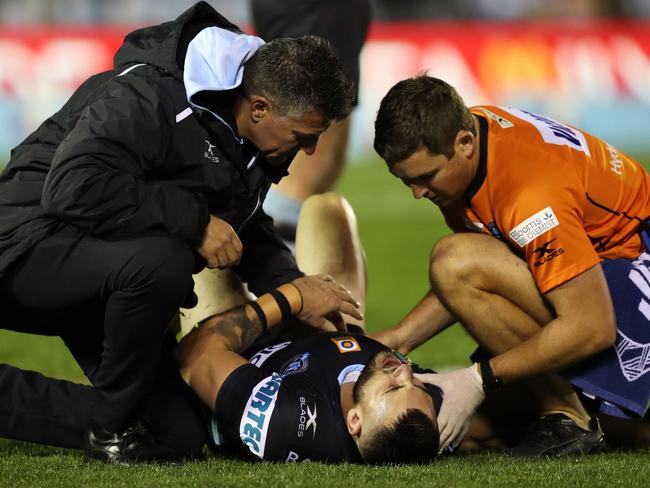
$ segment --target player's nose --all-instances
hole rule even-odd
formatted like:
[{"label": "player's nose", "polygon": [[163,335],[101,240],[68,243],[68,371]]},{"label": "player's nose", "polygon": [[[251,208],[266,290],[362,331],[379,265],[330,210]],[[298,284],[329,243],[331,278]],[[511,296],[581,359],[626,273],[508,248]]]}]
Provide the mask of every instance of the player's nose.
[{"label": "player's nose", "polygon": [[408,363],[404,363],[394,371],[393,375],[398,381],[400,385],[407,383],[412,382],[413,378],[413,371],[411,367]]},{"label": "player's nose", "polygon": [[420,185],[412,184],[410,186],[414,198],[419,199],[423,197],[428,191],[429,190],[425,187]]},{"label": "player's nose", "polygon": [[316,150],[317,144],[315,143],[307,146],[302,146],[301,148],[306,155],[310,156],[314,154]]}]

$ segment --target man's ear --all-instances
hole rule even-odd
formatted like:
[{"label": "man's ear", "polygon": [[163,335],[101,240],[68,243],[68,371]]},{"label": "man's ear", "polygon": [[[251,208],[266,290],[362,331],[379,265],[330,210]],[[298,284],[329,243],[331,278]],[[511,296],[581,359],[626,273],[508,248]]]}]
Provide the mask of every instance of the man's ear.
[{"label": "man's ear", "polygon": [[272,105],[269,99],[263,96],[259,95],[254,96],[250,97],[250,103],[251,117],[252,121],[256,123],[261,121],[265,117],[269,115],[272,111]]},{"label": "man's ear", "polygon": [[456,153],[460,154],[469,159],[471,158],[476,148],[476,138],[473,133],[467,130],[460,130],[457,134],[454,142],[454,146]]},{"label": "man's ear", "polygon": [[355,437],[359,436],[361,432],[363,420],[362,419],[362,415],[359,407],[351,407],[347,414],[346,423],[349,434]]}]

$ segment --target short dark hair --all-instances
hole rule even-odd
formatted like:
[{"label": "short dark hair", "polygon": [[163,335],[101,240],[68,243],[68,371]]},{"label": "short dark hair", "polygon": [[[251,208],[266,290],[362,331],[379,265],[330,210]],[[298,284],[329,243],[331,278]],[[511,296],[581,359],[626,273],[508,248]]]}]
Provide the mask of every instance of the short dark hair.
[{"label": "short dark hair", "polygon": [[364,462],[372,464],[426,464],[435,460],[439,445],[439,433],[433,422],[423,411],[413,408],[409,408],[391,425],[380,428],[371,434],[359,449]]},{"label": "short dark hair", "polygon": [[424,147],[433,155],[443,154],[450,159],[454,153],[454,140],[459,131],[464,129],[476,134],[472,115],[455,89],[442,80],[422,74],[415,77],[400,81],[390,89],[381,102],[375,123],[375,134],[374,147],[377,153],[390,165],[403,161],[419,150]]},{"label": "short dark hair", "polygon": [[244,92],[249,95],[262,95],[270,100],[280,114],[297,118],[312,110],[317,111],[330,121],[339,121],[345,119],[350,113],[354,96],[351,84],[343,72],[340,61],[334,49],[328,41],[318,36],[305,36],[298,38],[281,38],[275,39],[262,46],[245,65],[243,81]]}]

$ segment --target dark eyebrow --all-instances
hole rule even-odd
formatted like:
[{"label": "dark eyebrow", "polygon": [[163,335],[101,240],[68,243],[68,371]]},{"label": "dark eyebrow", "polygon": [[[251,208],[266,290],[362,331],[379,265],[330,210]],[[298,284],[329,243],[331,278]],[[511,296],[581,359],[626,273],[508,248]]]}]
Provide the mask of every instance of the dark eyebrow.
[{"label": "dark eyebrow", "polygon": [[[404,385],[402,385],[400,386],[390,387],[385,390],[382,394],[382,395],[385,394],[395,391],[404,387]],[[422,390],[428,395],[429,395],[428,390],[427,392],[426,387],[413,384],[413,386]]]},{"label": "dark eyebrow", "polygon": [[383,395],[397,390],[403,388],[403,384],[402,386],[392,386],[387,388],[382,394]]}]

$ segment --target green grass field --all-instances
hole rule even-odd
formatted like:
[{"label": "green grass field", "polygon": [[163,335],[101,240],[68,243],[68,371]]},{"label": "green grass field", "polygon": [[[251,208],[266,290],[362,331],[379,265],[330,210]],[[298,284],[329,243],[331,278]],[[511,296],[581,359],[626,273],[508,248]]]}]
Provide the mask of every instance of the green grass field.
[{"label": "green grass field", "polygon": [[[522,486],[650,487],[650,470],[646,469],[650,456],[650,450],[631,453],[613,452],[592,457],[537,461],[514,460],[496,453],[471,454],[444,460],[427,467],[398,467],[328,466],[319,464],[277,465],[268,463],[254,464],[216,459],[176,466],[108,466],[96,463],[86,463],[78,452],[0,440],[0,486],[241,486],[445,486],[449,487]],[[362,239],[367,253],[369,270],[369,286],[367,312],[368,330],[378,330],[395,324],[426,292],[428,255],[433,243],[446,232],[440,213],[431,203],[413,200],[407,188],[389,175],[379,161],[369,161],[348,168],[339,188],[356,210]],[[0,330],[0,362],[40,371],[53,376],[82,381],[83,377],[59,339],[22,335]],[[473,349],[473,342],[458,326],[454,326],[413,353],[411,357],[418,363],[441,369],[469,364],[467,357]]]}]

